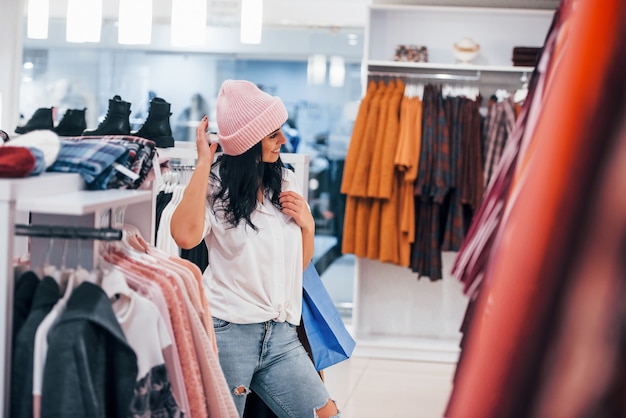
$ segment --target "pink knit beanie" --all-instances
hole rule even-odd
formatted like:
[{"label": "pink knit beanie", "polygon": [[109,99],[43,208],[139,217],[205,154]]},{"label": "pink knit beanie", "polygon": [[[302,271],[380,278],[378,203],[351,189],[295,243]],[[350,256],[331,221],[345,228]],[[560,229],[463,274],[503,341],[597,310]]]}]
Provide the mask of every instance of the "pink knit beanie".
[{"label": "pink knit beanie", "polygon": [[260,90],[255,84],[242,80],[225,80],[218,95],[216,108],[218,131],[218,138],[224,154],[234,156],[242,154],[259,142],[266,136],[280,128],[287,119],[288,115],[286,108],[280,98],[271,96]]}]

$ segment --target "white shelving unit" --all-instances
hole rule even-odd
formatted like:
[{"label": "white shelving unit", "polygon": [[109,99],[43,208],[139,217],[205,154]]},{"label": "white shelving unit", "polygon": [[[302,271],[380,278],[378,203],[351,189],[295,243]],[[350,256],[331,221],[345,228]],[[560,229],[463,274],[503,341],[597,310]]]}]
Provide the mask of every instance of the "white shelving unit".
[{"label": "white shelving unit", "polygon": [[378,71],[391,70],[395,69],[412,71],[415,70],[444,71],[461,71],[465,72],[470,71],[496,72],[513,73],[529,73],[533,71],[534,67],[521,66],[489,65],[454,63],[408,62],[373,60],[368,60],[367,65],[370,70],[374,69]]},{"label": "white shelving unit", "polygon": [[[554,12],[543,10],[426,6],[386,5],[370,5],[368,17],[368,27],[366,31],[366,62],[387,62],[392,63],[396,45],[423,45],[428,48],[429,64],[435,67],[445,68],[450,65],[457,65],[453,52],[453,43],[467,36],[480,45],[480,52],[471,64],[491,68],[496,71],[502,68],[511,68],[513,46],[542,46]],[[461,64],[459,68],[466,67]]]},{"label": "white shelving unit", "polygon": [[[0,180],[0,246],[0,271],[2,271],[0,297],[0,312],[4,313],[3,319],[0,323],[0,335],[3,341],[0,345],[0,375],[5,376],[0,381],[0,410],[3,416],[8,416],[12,323],[14,280],[13,263],[14,257],[23,254],[27,249],[25,237],[14,237],[15,223],[28,223],[29,215],[33,224],[97,227],[104,227],[102,214],[117,208],[124,208],[124,222],[137,226],[146,240],[153,242],[155,203],[153,191],[121,190],[97,191],[86,191],[84,183],[79,174],[67,173],[45,173],[40,176],[14,180],[4,179]],[[92,245],[81,244],[76,241],[68,241],[67,254],[67,266],[75,265],[79,262],[88,269],[92,266],[97,252],[97,242]],[[44,261],[49,239],[41,238],[31,238],[30,246],[31,266],[38,266]],[[57,262],[61,259],[64,245],[55,245],[49,259],[53,262]]]},{"label": "white shelving unit", "polygon": [[100,190],[96,191],[76,191],[54,196],[36,197],[23,198],[18,200],[16,208],[19,211],[24,211],[49,214],[64,215],[83,215],[110,208],[112,203],[116,207],[131,205],[144,202],[151,197],[151,192],[138,190]]},{"label": "white shelving unit", "polygon": [[[366,81],[369,72],[395,74],[440,74],[473,76],[477,79],[471,82],[487,92],[491,89],[502,88],[515,89],[521,87],[521,76],[533,72],[533,67],[513,67],[512,62],[513,46],[542,47],[553,16],[553,11],[537,10],[394,5],[370,5],[365,40],[363,72]],[[456,362],[458,356],[459,330],[467,302],[459,282],[449,274],[457,253],[443,253],[443,280],[432,282],[427,278],[418,279],[416,274],[406,268],[367,259],[357,258],[355,268],[353,317],[353,331],[357,340],[355,355],[361,356],[430,361]],[[396,62],[392,60],[397,45],[422,45],[428,47],[429,63]],[[453,53],[453,43],[467,36],[480,45],[480,54],[469,64],[457,63]],[[430,82],[441,82],[434,77]]]}]

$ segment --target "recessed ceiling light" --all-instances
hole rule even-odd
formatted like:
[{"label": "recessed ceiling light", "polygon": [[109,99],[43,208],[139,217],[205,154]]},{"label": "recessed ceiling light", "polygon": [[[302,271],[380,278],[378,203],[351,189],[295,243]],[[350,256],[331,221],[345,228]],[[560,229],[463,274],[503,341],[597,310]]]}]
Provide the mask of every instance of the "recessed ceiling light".
[{"label": "recessed ceiling light", "polygon": [[31,69],[35,66],[34,65],[32,62],[28,61],[23,64],[23,68],[29,70],[27,69]]}]

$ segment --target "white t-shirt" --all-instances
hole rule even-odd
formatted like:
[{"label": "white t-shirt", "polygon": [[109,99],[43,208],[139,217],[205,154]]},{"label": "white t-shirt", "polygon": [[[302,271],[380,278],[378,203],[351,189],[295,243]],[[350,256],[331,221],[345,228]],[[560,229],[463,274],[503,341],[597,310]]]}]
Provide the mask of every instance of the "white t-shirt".
[{"label": "white t-shirt", "polygon": [[[259,323],[271,320],[299,325],[300,321],[302,302],[302,233],[300,228],[291,217],[285,215],[266,198],[263,203],[258,203],[250,218],[258,230],[254,231],[243,219],[236,228],[226,221],[222,211],[213,209],[223,203],[218,201],[214,203],[213,195],[216,189],[210,179],[207,191],[207,203],[205,209],[204,237],[208,250],[209,265],[202,276],[213,316],[229,322],[241,324],[250,323]],[[284,167],[283,174],[282,191],[299,191],[294,173]]]}]

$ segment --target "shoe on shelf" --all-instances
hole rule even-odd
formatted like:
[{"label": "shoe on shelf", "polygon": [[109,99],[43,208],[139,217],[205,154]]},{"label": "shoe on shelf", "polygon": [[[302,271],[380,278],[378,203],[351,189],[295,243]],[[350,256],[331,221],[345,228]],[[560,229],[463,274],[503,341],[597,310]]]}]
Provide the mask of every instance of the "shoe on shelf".
[{"label": "shoe on shelf", "polygon": [[109,99],[109,105],[107,113],[104,120],[99,125],[96,129],[89,130],[85,130],[81,133],[84,136],[121,135],[130,135],[130,127],[129,116],[131,112],[130,109],[131,104],[129,102],[123,101],[119,95],[115,95],[112,99]]},{"label": "shoe on shelf", "polygon": [[86,128],[86,122],[85,113],[86,109],[68,109],[59,123],[53,130],[58,136],[80,136]]},{"label": "shoe on shelf", "polygon": [[35,112],[25,125],[16,127],[15,132],[18,134],[24,134],[36,130],[53,130],[53,108],[38,108]]},{"label": "shoe on shelf", "polygon": [[175,146],[169,119],[171,115],[170,109],[172,105],[163,99],[155,96],[151,101],[150,104],[148,116],[142,127],[137,131],[133,133],[133,135],[154,141],[157,147],[162,148],[172,147]]}]

